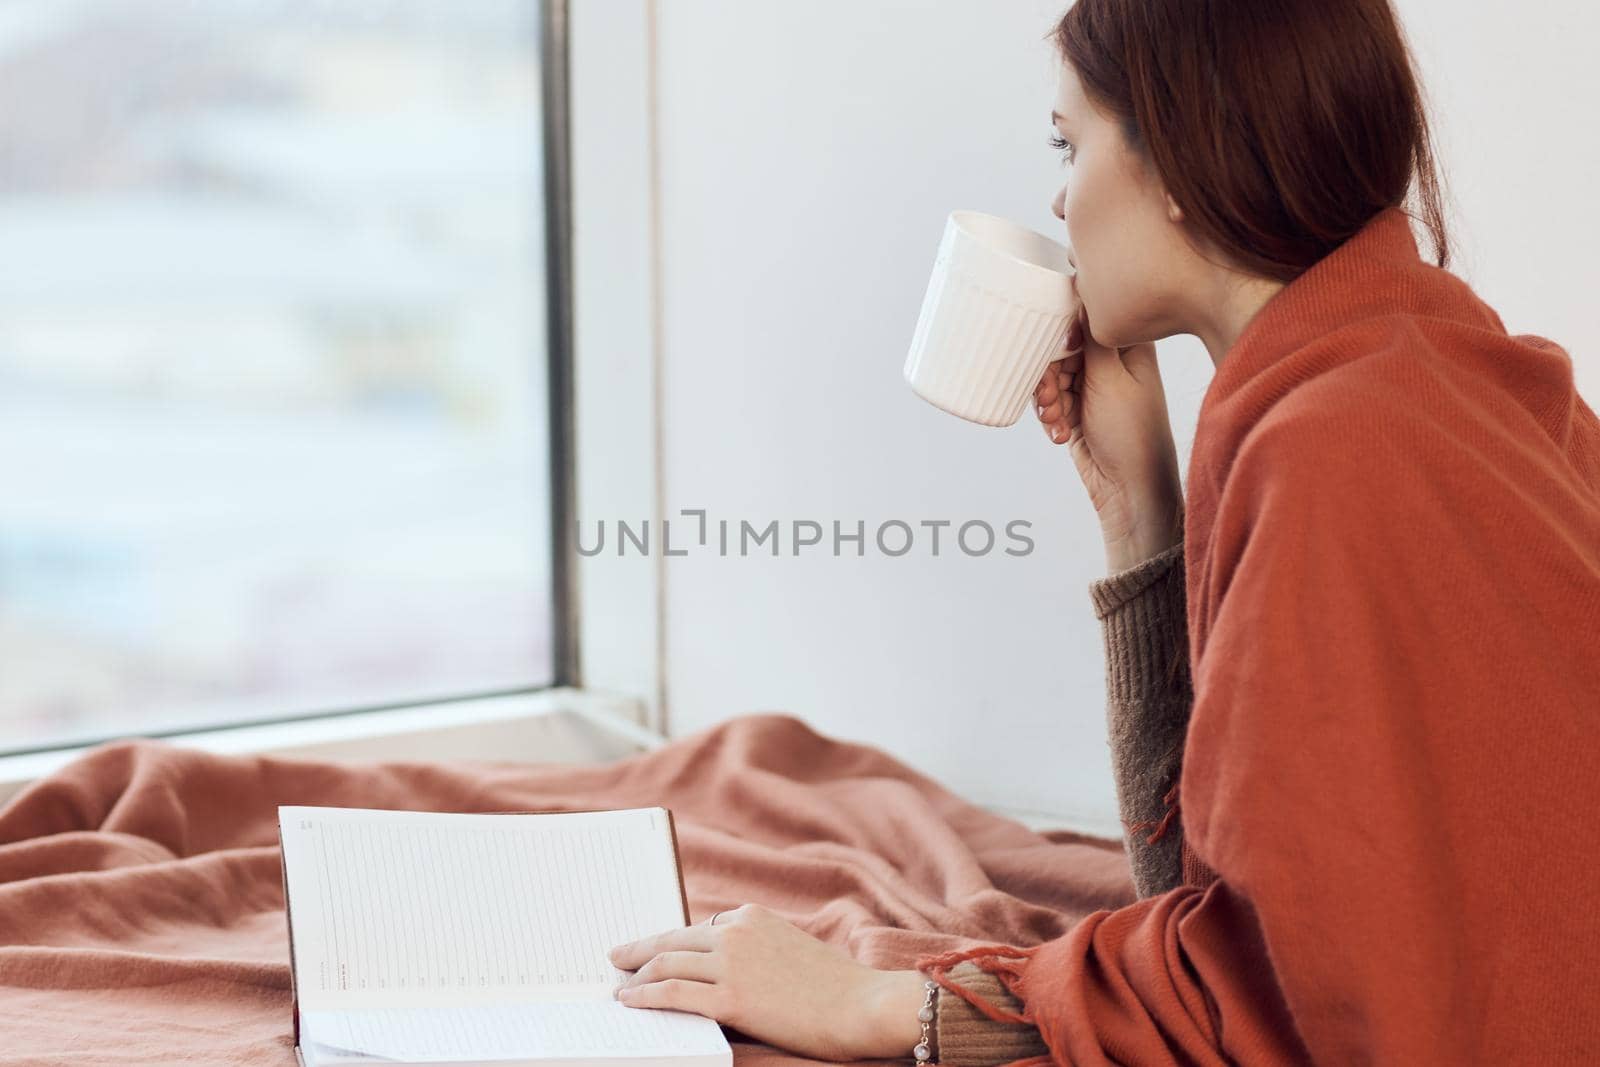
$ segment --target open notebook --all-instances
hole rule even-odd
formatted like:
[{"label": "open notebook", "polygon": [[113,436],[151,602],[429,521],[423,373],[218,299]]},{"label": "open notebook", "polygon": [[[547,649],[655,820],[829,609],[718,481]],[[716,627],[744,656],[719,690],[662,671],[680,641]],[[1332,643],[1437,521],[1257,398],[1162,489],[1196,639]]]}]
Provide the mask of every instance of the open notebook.
[{"label": "open notebook", "polygon": [[290,939],[296,1047],[305,1067],[384,1063],[561,1067],[624,1064],[633,1067],[730,1067],[732,1050],[716,1021],[691,1013],[629,1007],[613,999],[613,988],[627,976],[606,958],[612,946],[688,923],[672,817],[665,808],[553,813],[456,814],[281,806],[279,820]]}]

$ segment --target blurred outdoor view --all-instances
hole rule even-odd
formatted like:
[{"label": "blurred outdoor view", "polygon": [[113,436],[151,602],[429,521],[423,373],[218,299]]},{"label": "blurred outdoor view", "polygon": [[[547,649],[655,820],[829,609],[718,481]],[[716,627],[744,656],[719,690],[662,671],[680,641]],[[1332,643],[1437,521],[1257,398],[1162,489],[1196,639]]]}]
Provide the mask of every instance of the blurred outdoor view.
[{"label": "blurred outdoor view", "polygon": [[537,3],[533,0],[0,0],[0,749],[544,684],[550,679],[549,542]]}]

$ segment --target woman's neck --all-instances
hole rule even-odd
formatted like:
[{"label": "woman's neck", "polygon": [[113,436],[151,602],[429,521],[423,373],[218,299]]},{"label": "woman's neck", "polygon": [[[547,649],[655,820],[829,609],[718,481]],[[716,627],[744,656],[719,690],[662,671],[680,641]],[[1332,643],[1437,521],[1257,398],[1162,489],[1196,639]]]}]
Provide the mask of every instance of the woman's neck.
[{"label": "woman's neck", "polygon": [[1202,340],[1211,356],[1214,366],[1219,368],[1228,352],[1251,320],[1270,299],[1285,287],[1285,282],[1228,272],[1219,279],[1218,290],[1198,326],[1192,332]]}]

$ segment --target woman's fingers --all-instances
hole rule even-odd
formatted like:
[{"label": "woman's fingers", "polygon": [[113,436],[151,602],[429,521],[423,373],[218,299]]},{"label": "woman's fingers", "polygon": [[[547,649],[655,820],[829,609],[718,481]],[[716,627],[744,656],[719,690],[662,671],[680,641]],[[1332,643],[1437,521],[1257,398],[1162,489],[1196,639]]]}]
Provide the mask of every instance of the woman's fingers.
[{"label": "woman's fingers", "polygon": [[1037,407],[1042,408],[1056,402],[1072,389],[1074,383],[1077,379],[1077,372],[1071,369],[1060,369],[1059,363],[1051,363],[1035,389],[1034,398]]},{"label": "woman's fingers", "polygon": [[[650,956],[635,973],[617,987],[615,997],[630,1007],[663,1008],[692,1012],[718,1019],[726,993],[715,984],[721,976],[721,961],[715,952],[687,949],[667,949]],[[667,934],[684,934],[692,930],[711,932],[710,927],[690,926]],[[650,940],[665,943],[666,934]]]},{"label": "woman's fingers", "polygon": [[1071,393],[1065,393],[1062,399],[1045,410],[1040,416],[1042,426],[1047,436],[1055,443],[1061,443],[1066,441],[1076,420],[1077,396]]},{"label": "woman's fingers", "polygon": [[1036,407],[1036,413],[1041,422],[1048,428],[1061,421],[1065,408],[1070,402],[1070,394],[1056,394],[1050,402]]},{"label": "woman's fingers", "polygon": [[1059,390],[1059,378],[1052,366],[1047,368],[1045,373],[1036,387],[1034,396],[1037,407],[1044,407],[1055,401]]},{"label": "woman's fingers", "polygon": [[646,985],[632,987],[619,991],[618,998],[631,1007],[660,1008],[691,1012],[715,1019],[720,1018],[724,989],[712,983],[681,979],[668,979]]},{"label": "woman's fingers", "polygon": [[609,954],[611,962],[620,969],[635,970],[659,953],[677,950],[708,952],[714,947],[721,930],[712,926],[696,924],[684,927],[671,929],[659,934],[614,947]]},{"label": "woman's fingers", "polygon": [[1070,353],[1048,364],[1034,392],[1035,410],[1046,436],[1055,443],[1065,443],[1077,421],[1078,397],[1074,388],[1081,374],[1084,361],[1083,325],[1080,315],[1071,325],[1064,346]]},{"label": "woman's fingers", "polygon": [[1073,387],[1078,377],[1074,370],[1061,368],[1061,360],[1046,371],[1046,377],[1055,380],[1040,385],[1036,392],[1036,412],[1047,436],[1055,443],[1065,442],[1077,420],[1079,397]]},{"label": "woman's fingers", "polygon": [[654,956],[618,987],[618,991],[673,979],[684,979],[698,981],[715,981],[719,974],[719,962],[715,953],[695,951],[667,951]]},{"label": "woman's fingers", "polygon": [[1081,311],[1074,315],[1064,339],[1064,347],[1070,350],[1083,346],[1084,326],[1084,317]]}]

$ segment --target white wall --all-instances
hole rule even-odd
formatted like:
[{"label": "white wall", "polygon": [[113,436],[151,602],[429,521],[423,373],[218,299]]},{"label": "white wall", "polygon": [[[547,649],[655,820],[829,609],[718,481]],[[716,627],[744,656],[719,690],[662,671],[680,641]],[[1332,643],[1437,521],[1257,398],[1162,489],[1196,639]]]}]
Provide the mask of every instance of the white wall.
[{"label": "white wall", "polygon": [[[884,520],[1030,520],[1036,548],[1028,557],[929,555],[924,538],[906,557],[836,558],[821,548],[782,558],[722,558],[712,545],[654,563],[660,582],[641,586],[641,560],[599,557],[583,565],[592,592],[585,634],[625,633],[591,668],[591,682],[625,688],[662,682],[667,726],[677,736],[755,709],[795,712],[823,731],[878,744],[976,800],[1111,822],[1115,809],[1105,743],[1101,638],[1086,586],[1105,572],[1098,529],[1066,452],[1050,447],[1031,417],[1004,431],[975,427],[938,412],[908,392],[900,370],[944,215],[957,206],[997,212],[1053,233],[1048,204],[1062,173],[1046,141],[1055,70],[1045,35],[1064,6],[1054,2],[664,0],[652,12],[644,0],[576,0],[580,378],[584,519],[648,516],[640,450],[659,464],[664,512],[705,507],[711,519],[879,525]],[[1541,332],[1569,346],[1590,404],[1600,403],[1600,331],[1591,315],[1600,232],[1588,199],[1600,169],[1593,135],[1581,132],[1599,96],[1589,54],[1600,17],[1582,0],[1545,3],[1534,20],[1440,0],[1412,0],[1401,5],[1428,80],[1458,208],[1459,270],[1517,331]],[[1212,366],[1200,343],[1185,336],[1159,346],[1183,465]],[[659,199],[659,333],[646,337],[652,306],[637,274],[651,233],[640,204]],[[641,681],[636,652],[659,645],[662,673]],[[659,593],[663,631],[640,622]],[[647,147],[654,136],[660,176],[652,190]],[[595,117],[609,99],[615,118]]]}]

